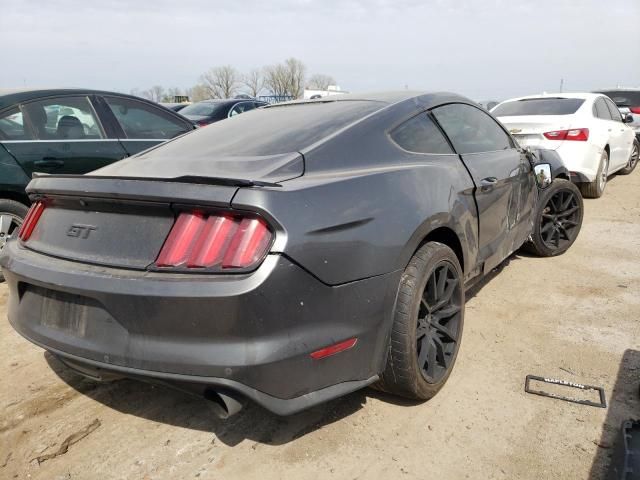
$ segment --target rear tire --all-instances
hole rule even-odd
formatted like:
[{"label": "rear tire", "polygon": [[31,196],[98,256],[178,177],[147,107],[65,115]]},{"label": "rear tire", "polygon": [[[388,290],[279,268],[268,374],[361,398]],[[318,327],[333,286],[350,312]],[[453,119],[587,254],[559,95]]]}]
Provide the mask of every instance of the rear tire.
[{"label": "rear tire", "polygon": [[386,366],[379,381],[374,387],[387,392],[412,399],[425,400],[432,398],[443,386],[451,373],[458,353],[463,328],[465,300],[462,269],[454,252],[443,243],[431,242],[421,247],[412,257],[401,278],[389,342]]},{"label": "rear tire", "polygon": [[627,175],[633,172],[636,167],[638,163],[639,156],[640,150],[640,143],[638,140],[634,140],[632,151],[629,161],[627,166],[618,172],[623,175]]},{"label": "rear tire", "polygon": [[609,156],[606,150],[603,150],[596,177],[593,182],[583,183],[579,186],[583,197],[588,198],[600,198],[604,192],[606,186],[609,161]]},{"label": "rear tire", "polygon": [[534,228],[531,236],[531,240],[524,245],[524,249],[541,257],[549,257],[564,253],[575,241],[580,231],[583,219],[583,201],[578,188],[568,180],[562,179],[555,179],[551,185],[541,192],[539,199],[534,221]]},{"label": "rear tire", "polygon": [[[0,199],[0,251],[7,240],[17,233],[17,231],[28,211],[28,207],[23,204],[13,200],[4,199]],[[0,283],[4,281],[4,277],[0,269]]]}]

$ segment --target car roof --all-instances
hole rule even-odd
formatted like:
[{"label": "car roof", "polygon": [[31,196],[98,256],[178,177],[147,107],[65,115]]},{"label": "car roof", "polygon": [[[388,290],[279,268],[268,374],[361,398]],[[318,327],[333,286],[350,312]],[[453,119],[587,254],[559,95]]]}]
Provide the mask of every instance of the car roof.
[{"label": "car roof", "polygon": [[593,100],[603,95],[598,93],[582,92],[576,92],[566,93],[546,93],[538,95],[534,95],[512,98],[500,103],[532,99],[557,98],[555,99],[566,98],[574,98],[588,100]]},{"label": "car roof", "polygon": [[148,101],[135,96],[117,92],[97,90],[93,89],[71,88],[19,88],[15,89],[0,89],[0,110],[16,104],[38,99],[50,97],[70,95],[90,95],[94,94],[105,95],[115,95],[139,100]]}]

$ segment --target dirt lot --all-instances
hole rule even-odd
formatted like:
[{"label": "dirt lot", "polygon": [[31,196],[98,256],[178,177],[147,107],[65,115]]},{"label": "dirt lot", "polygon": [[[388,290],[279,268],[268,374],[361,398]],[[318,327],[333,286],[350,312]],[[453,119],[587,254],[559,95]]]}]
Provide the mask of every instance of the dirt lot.
[{"label": "dirt lot", "polygon": [[[241,479],[310,478],[575,479],[600,478],[621,420],[640,415],[638,392],[640,372],[640,171],[629,177],[613,177],[603,199],[586,201],[585,224],[576,245],[566,254],[553,260],[516,255],[468,298],[464,340],[456,368],[444,390],[427,404],[408,404],[367,389],[290,418],[279,418],[253,405],[226,422],[214,418],[207,403],[164,388],[128,381],[100,385],[81,379],[45,353],[17,335],[5,320],[0,322],[0,479]],[[524,376],[531,373],[605,387],[609,408],[602,409],[524,394]],[[93,430],[85,436],[75,435],[67,452],[38,464],[37,457],[62,451],[67,437],[92,425]],[[0,286],[0,318],[5,319],[6,286]]]}]

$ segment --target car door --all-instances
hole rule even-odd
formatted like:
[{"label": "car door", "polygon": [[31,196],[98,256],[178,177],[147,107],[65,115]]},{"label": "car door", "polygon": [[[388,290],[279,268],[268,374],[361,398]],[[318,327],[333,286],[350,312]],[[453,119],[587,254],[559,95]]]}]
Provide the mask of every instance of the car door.
[{"label": "car door", "polygon": [[75,95],[71,96],[52,97],[24,103],[18,106],[26,132],[23,139],[3,141],[5,148],[12,154],[29,176],[35,172],[50,173],[83,174],[104,166],[126,157],[126,153],[116,138],[109,138],[95,111],[89,96]]},{"label": "car door", "polygon": [[115,133],[128,155],[133,155],[154,146],[194,129],[194,125],[186,119],[165,109],[147,102],[127,97],[103,95],[98,98],[101,113],[115,126]]},{"label": "car door", "polygon": [[485,273],[501,262],[524,242],[530,234],[537,191],[529,162],[524,154],[500,124],[487,113],[479,108],[466,104],[448,104],[431,110],[434,116],[448,136],[450,140],[472,177],[476,187],[475,196],[479,217],[479,259],[484,262]]},{"label": "car door", "polygon": [[614,171],[627,166],[633,145],[633,140],[635,136],[634,132],[626,125],[622,122],[622,117],[618,108],[609,98],[603,97],[602,99],[609,111],[611,117],[610,130],[610,147],[612,159],[610,162],[611,167],[609,171]]}]

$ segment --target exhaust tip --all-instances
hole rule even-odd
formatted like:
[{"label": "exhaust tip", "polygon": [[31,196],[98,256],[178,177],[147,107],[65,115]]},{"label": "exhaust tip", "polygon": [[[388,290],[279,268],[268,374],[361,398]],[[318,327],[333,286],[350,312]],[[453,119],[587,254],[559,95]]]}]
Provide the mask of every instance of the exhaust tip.
[{"label": "exhaust tip", "polygon": [[243,399],[235,394],[227,391],[219,391],[208,389],[204,391],[204,398],[210,401],[217,418],[226,419],[238,413],[244,407],[244,399]]}]

